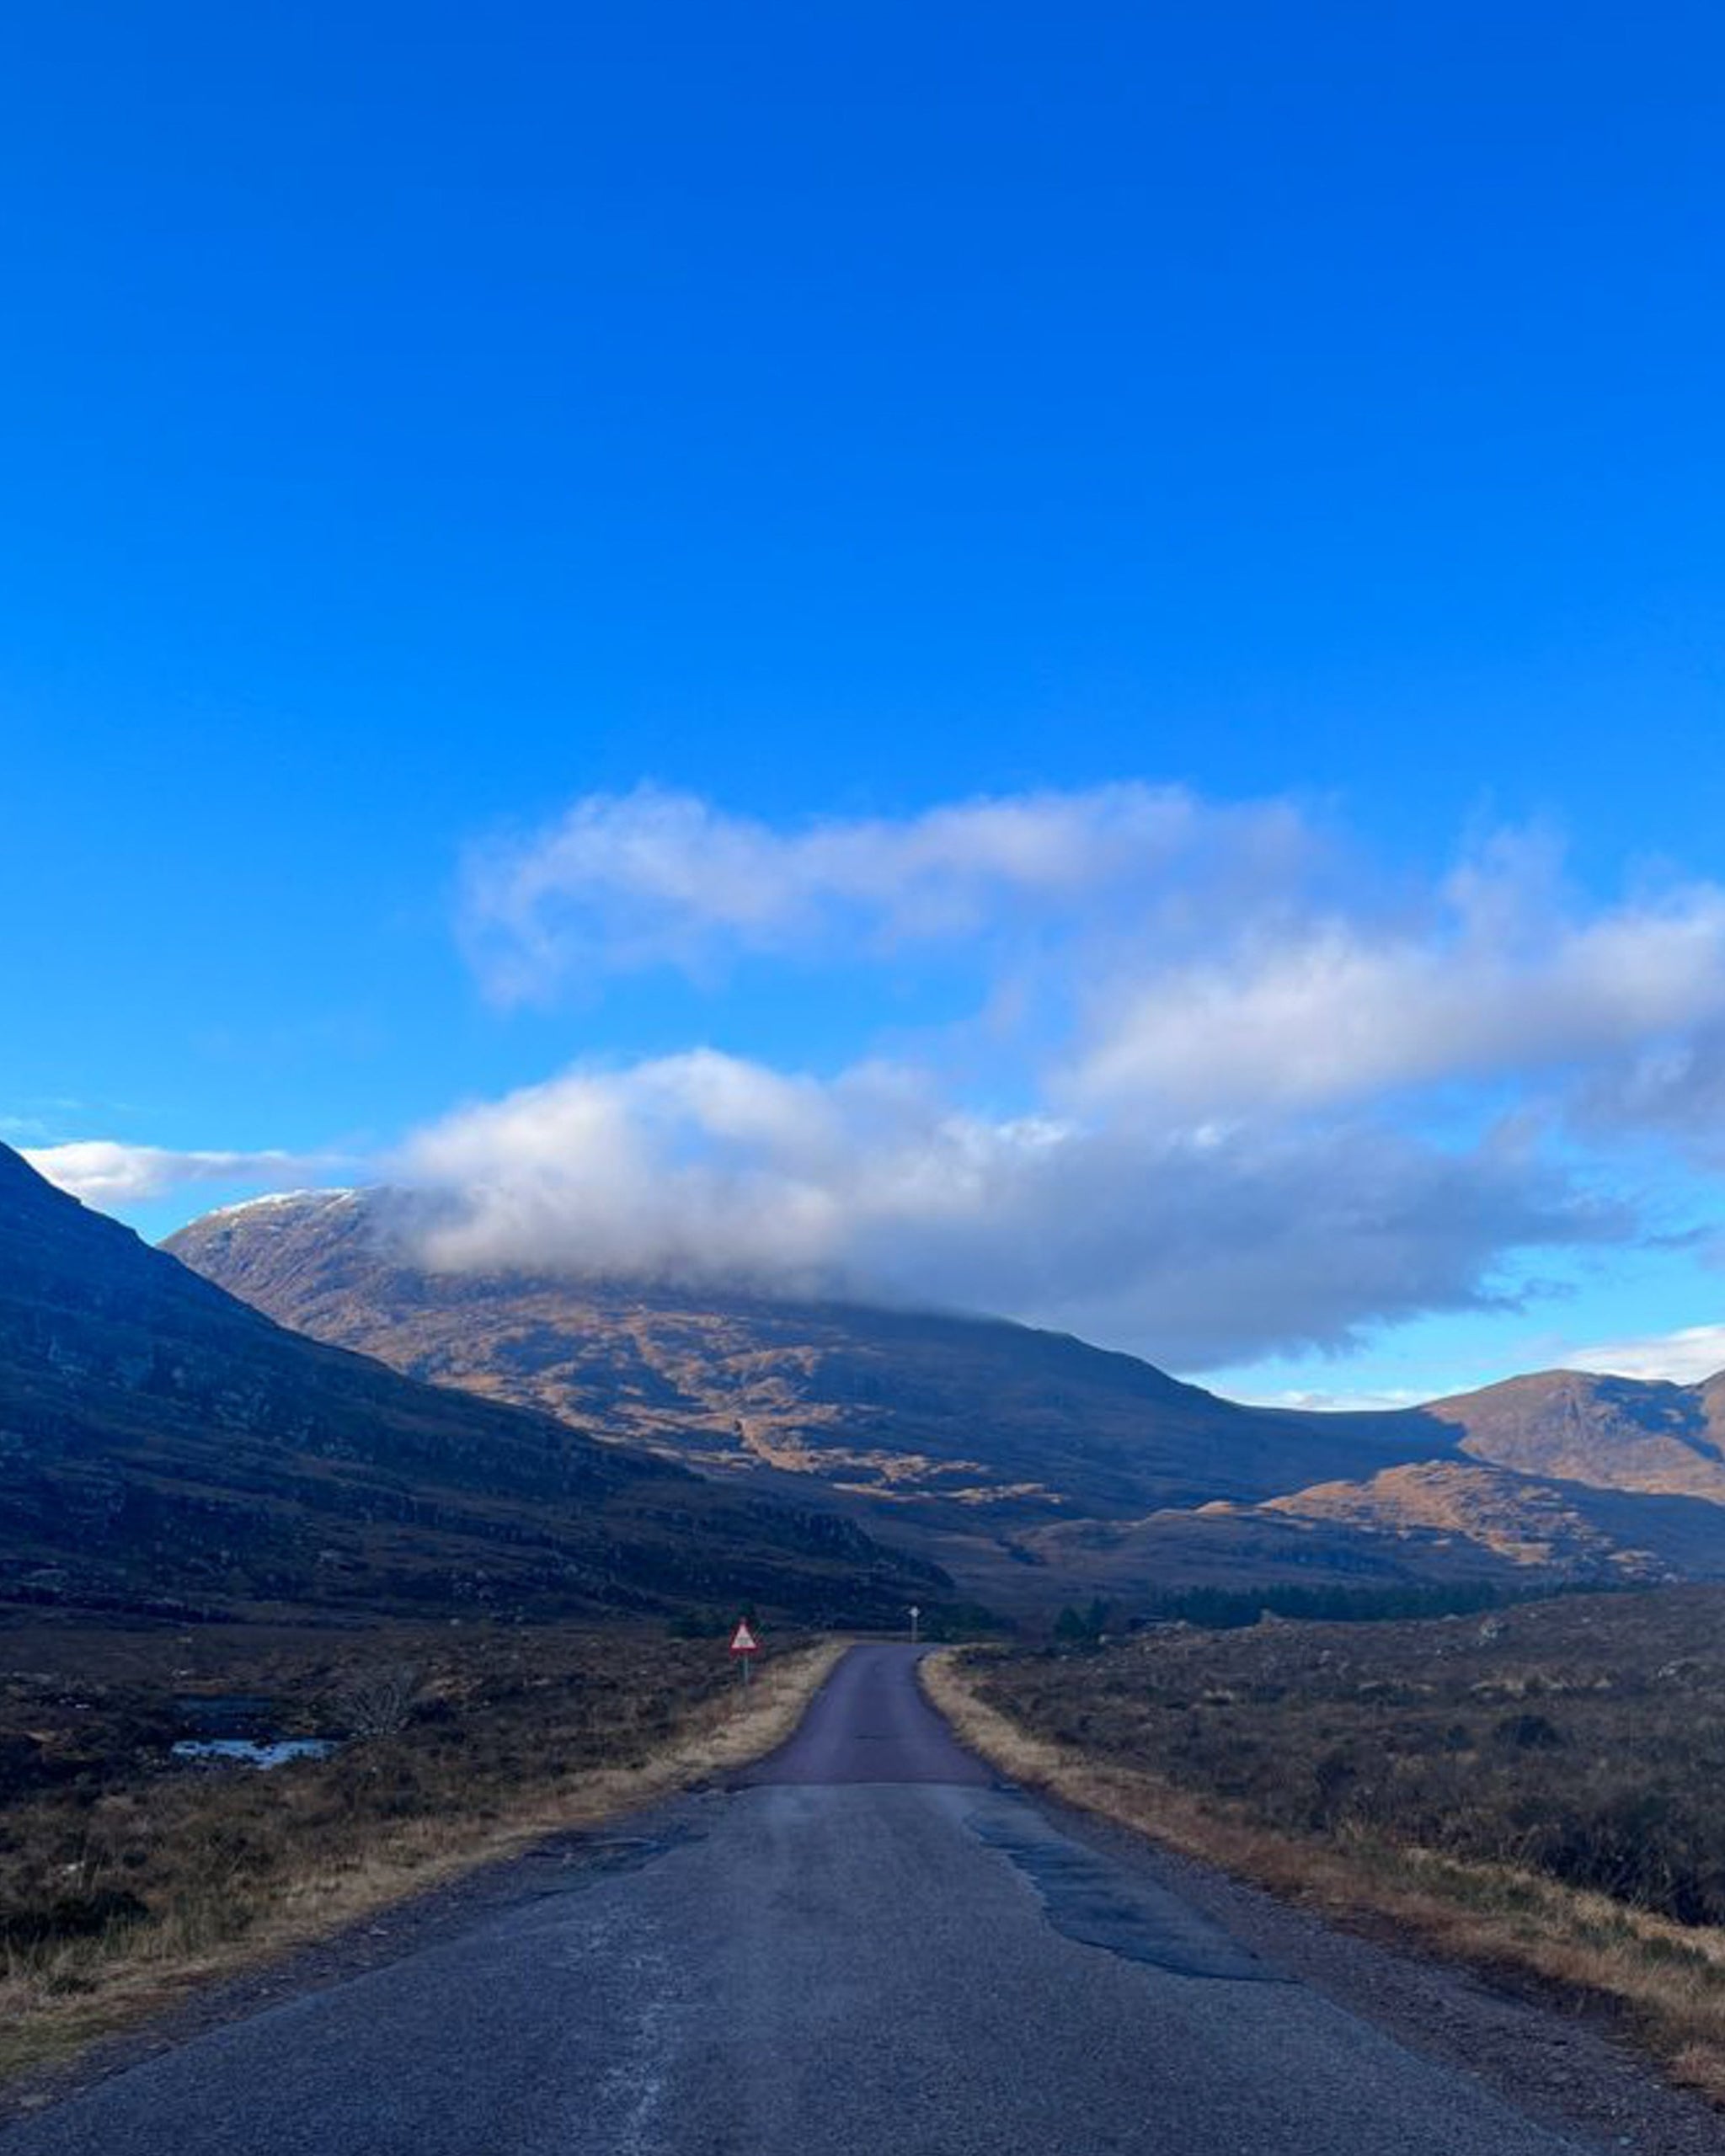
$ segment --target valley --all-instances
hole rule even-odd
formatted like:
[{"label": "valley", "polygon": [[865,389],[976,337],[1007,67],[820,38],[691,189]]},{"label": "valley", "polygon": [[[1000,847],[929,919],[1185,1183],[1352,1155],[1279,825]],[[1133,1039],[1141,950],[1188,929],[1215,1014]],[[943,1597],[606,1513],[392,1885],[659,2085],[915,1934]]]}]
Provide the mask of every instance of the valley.
[{"label": "valley", "polygon": [[[1384,1917],[1463,1959],[1504,1958],[1611,2007],[1681,2078],[1725,2093],[1713,1764],[1720,1588],[1669,1584],[1725,1577],[1717,1382],[1685,1389],[1550,1373],[1397,1415],[1327,1416],[1246,1407],[1076,1339],[987,1319],[538,1276],[451,1274],[424,1260],[391,1194],[307,1193],[217,1213],[154,1251],[0,1150],[0,1993],[9,2021],[0,2068],[34,2103],[55,2060],[184,2005],[185,2069],[198,2084],[197,2015],[238,2015],[242,2045],[269,2038],[275,1972],[302,1949],[345,1973],[435,1956],[515,1894],[568,1898],[570,1923],[612,1865],[606,1821],[649,1803],[675,1822],[617,1835],[625,1873],[717,1828],[745,1865],[825,1859],[864,1820],[884,1867],[905,1832],[996,1921],[995,1861],[1081,1868],[1032,1796],[1000,1788],[979,1761],[1358,1923]],[[1140,1882],[1127,1887],[1122,1964],[1274,1987],[1251,1952]],[[926,1685],[973,1752],[961,1751],[915,1689],[916,1646],[861,1646],[782,1754],[747,1764],[788,1733],[853,1633],[900,1630],[914,1604],[927,1638],[991,1635],[993,1649],[937,1654]],[[724,1649],[731,1618],[747,1608],[769,1647],[760,1683],[744,1689]],[[1013,1935],[1028,1985],[1045,1982],[1058,1922]],[[1300,1995],[1313,2045],[1348,2047],[1318,1990]],[[1226,2043],[1203,2131],[1231,2133]],[[1369,1611],[1447,1604],[1449,1617],[1373,1623]],[[53,2121],[107,2116],[100,2091],[54,2108]]]}]

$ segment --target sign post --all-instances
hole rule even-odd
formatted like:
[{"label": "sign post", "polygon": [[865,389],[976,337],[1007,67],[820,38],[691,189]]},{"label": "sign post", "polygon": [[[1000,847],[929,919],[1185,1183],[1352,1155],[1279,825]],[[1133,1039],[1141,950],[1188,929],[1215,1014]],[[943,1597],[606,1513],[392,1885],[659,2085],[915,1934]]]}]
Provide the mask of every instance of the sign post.
[{"label": "sign post", "polygon": [[746,1689],[750,1678],[750,1665],[753,1657],[760,1652],[759,1645],[746,1618],[739,1620],[730,1642],[729,1652],[739,1664],[743,1687]]}]

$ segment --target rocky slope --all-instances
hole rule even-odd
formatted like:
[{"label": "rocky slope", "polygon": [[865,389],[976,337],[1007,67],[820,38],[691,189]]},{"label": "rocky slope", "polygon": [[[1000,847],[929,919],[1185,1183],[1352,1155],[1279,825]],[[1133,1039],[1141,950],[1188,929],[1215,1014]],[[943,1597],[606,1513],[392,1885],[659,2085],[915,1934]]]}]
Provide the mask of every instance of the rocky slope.
[{"label": "rocky slope", "polygon": [[1362,1472],[1406,1455],[1401,1417],[1296,1415],[1242,1407],[1172,1379],[1140,1360],[1017,1324],[939,1314],[656,1289],[636,1283],[435,1271],[416,1255],[419,1224],[411,1203],[374,1192],[291,1194],[211,1214],[169,1239],[165,1247],[207,1278],[313,1337],[361,1349],[419,1377],[544,1409],[606,1437],[713,1468],[794,1475],[962,1524],[976,1512],[1007,1522],[1270,1494],[1315,1478]]},{"label": "rocky slope", "polygon": [[374,1355],[412,1374],[547,1411],[617,1443],[768,1489],[812,1486],[955,1572],[975,1593],[1007,1603],[1093,1586],[1128,1593],[1146,1584],[1260,1577],[1401,1579],[1540,1571],[1611,1578],[1725,1577],[1725,1470],[1713,1433],[1725,1383],[1691,1389],[1552,1374],[1400,1414],[1324,1415],[1247,1408],[1175,1380],[1140,1361],[1028,1327],[956,1315],[772,1300],[609,1281],[441,1271],[426,1261],[428,1217],[419,1200],[377,1192],[292,1194],[210,1214],[169,1240],[184,1261],[286,1323]]},{"label": "rocky slope", "polygon": [[319,1344],[281,1326],[41,1180],[16,1154],[0,1145],[0,1599],[133,1608],[323,1605],[372,1609],[662,1610],[750,1600],[826,1616],[898,1613],[907,1596],[937,1593],[939,1583],[831,1514],[724,1493],[672,1466],[601,1446],[558,1419],[411,1381],[374,1360]]},{"label": "rocky slope", "polygon": [[1430,1418],[1455,1430],[1461,1454],[1502,1468],[1595,1487],[1669,1497],[1688,1497],[1725,1505],[1725,1372],[1693,1386],[1559,1370],[1518,1377],[1474,1393],[1433,1403]]}]

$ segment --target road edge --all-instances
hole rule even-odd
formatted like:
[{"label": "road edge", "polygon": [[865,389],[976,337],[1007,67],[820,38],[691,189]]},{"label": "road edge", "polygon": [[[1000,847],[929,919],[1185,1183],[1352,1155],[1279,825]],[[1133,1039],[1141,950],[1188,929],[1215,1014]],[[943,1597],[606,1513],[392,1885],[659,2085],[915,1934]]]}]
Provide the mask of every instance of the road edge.
[{"label": "road edge", "polygon": [[[1659,2146],[1725,2148],[1725,2127],[1713,2059],[1690,2059],[1665,2046],[1637,2002],[1568,1977],[1561,1951],[1542,1951],[1541,1940],[1502,1930],[1482,1945],[1477,1913],[1427,1890],[1350,1865],[1341,1854],[1232,1820],[1156,1775],[1096,1760],[1023,1726],[980,1696],[975,1675],[998,1647],[943,1647],[923,1660],[917,1673],[927,1696],[964,1742],[1010,1780],[1231,1889],[1282,1912],[1290,1922],[1329,1929],[1358,1947],[1495,1992],[1529,2014],[1556,2015],[1620,2061],[1624,2073],[1685,2116],[1672,2116],[1680,2139]],[[1559,2103],[1573,2121],[1599,2129],[1616,2099]]]}]

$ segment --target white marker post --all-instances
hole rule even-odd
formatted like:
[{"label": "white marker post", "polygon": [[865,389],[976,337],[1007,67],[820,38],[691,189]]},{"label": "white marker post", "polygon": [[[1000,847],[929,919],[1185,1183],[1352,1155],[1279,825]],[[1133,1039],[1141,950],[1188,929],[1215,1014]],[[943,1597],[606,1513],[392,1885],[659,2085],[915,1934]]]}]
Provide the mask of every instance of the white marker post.
[{"label": "white marker post", "polygon": [[912,1604],[909,1609],[909,1615],[911,1622],[911,1643],[914,1646],[918,1643],[921,1612],[920,1606]]},{"label": "white marker post", "polygon": [[753,1657],[760,1652],[759,1645],[745,1618],[739,1620],[730,1642],[729,1652],[739,1663],[743,1687],[746,1689],[750,1677],[750,1664]]}]

